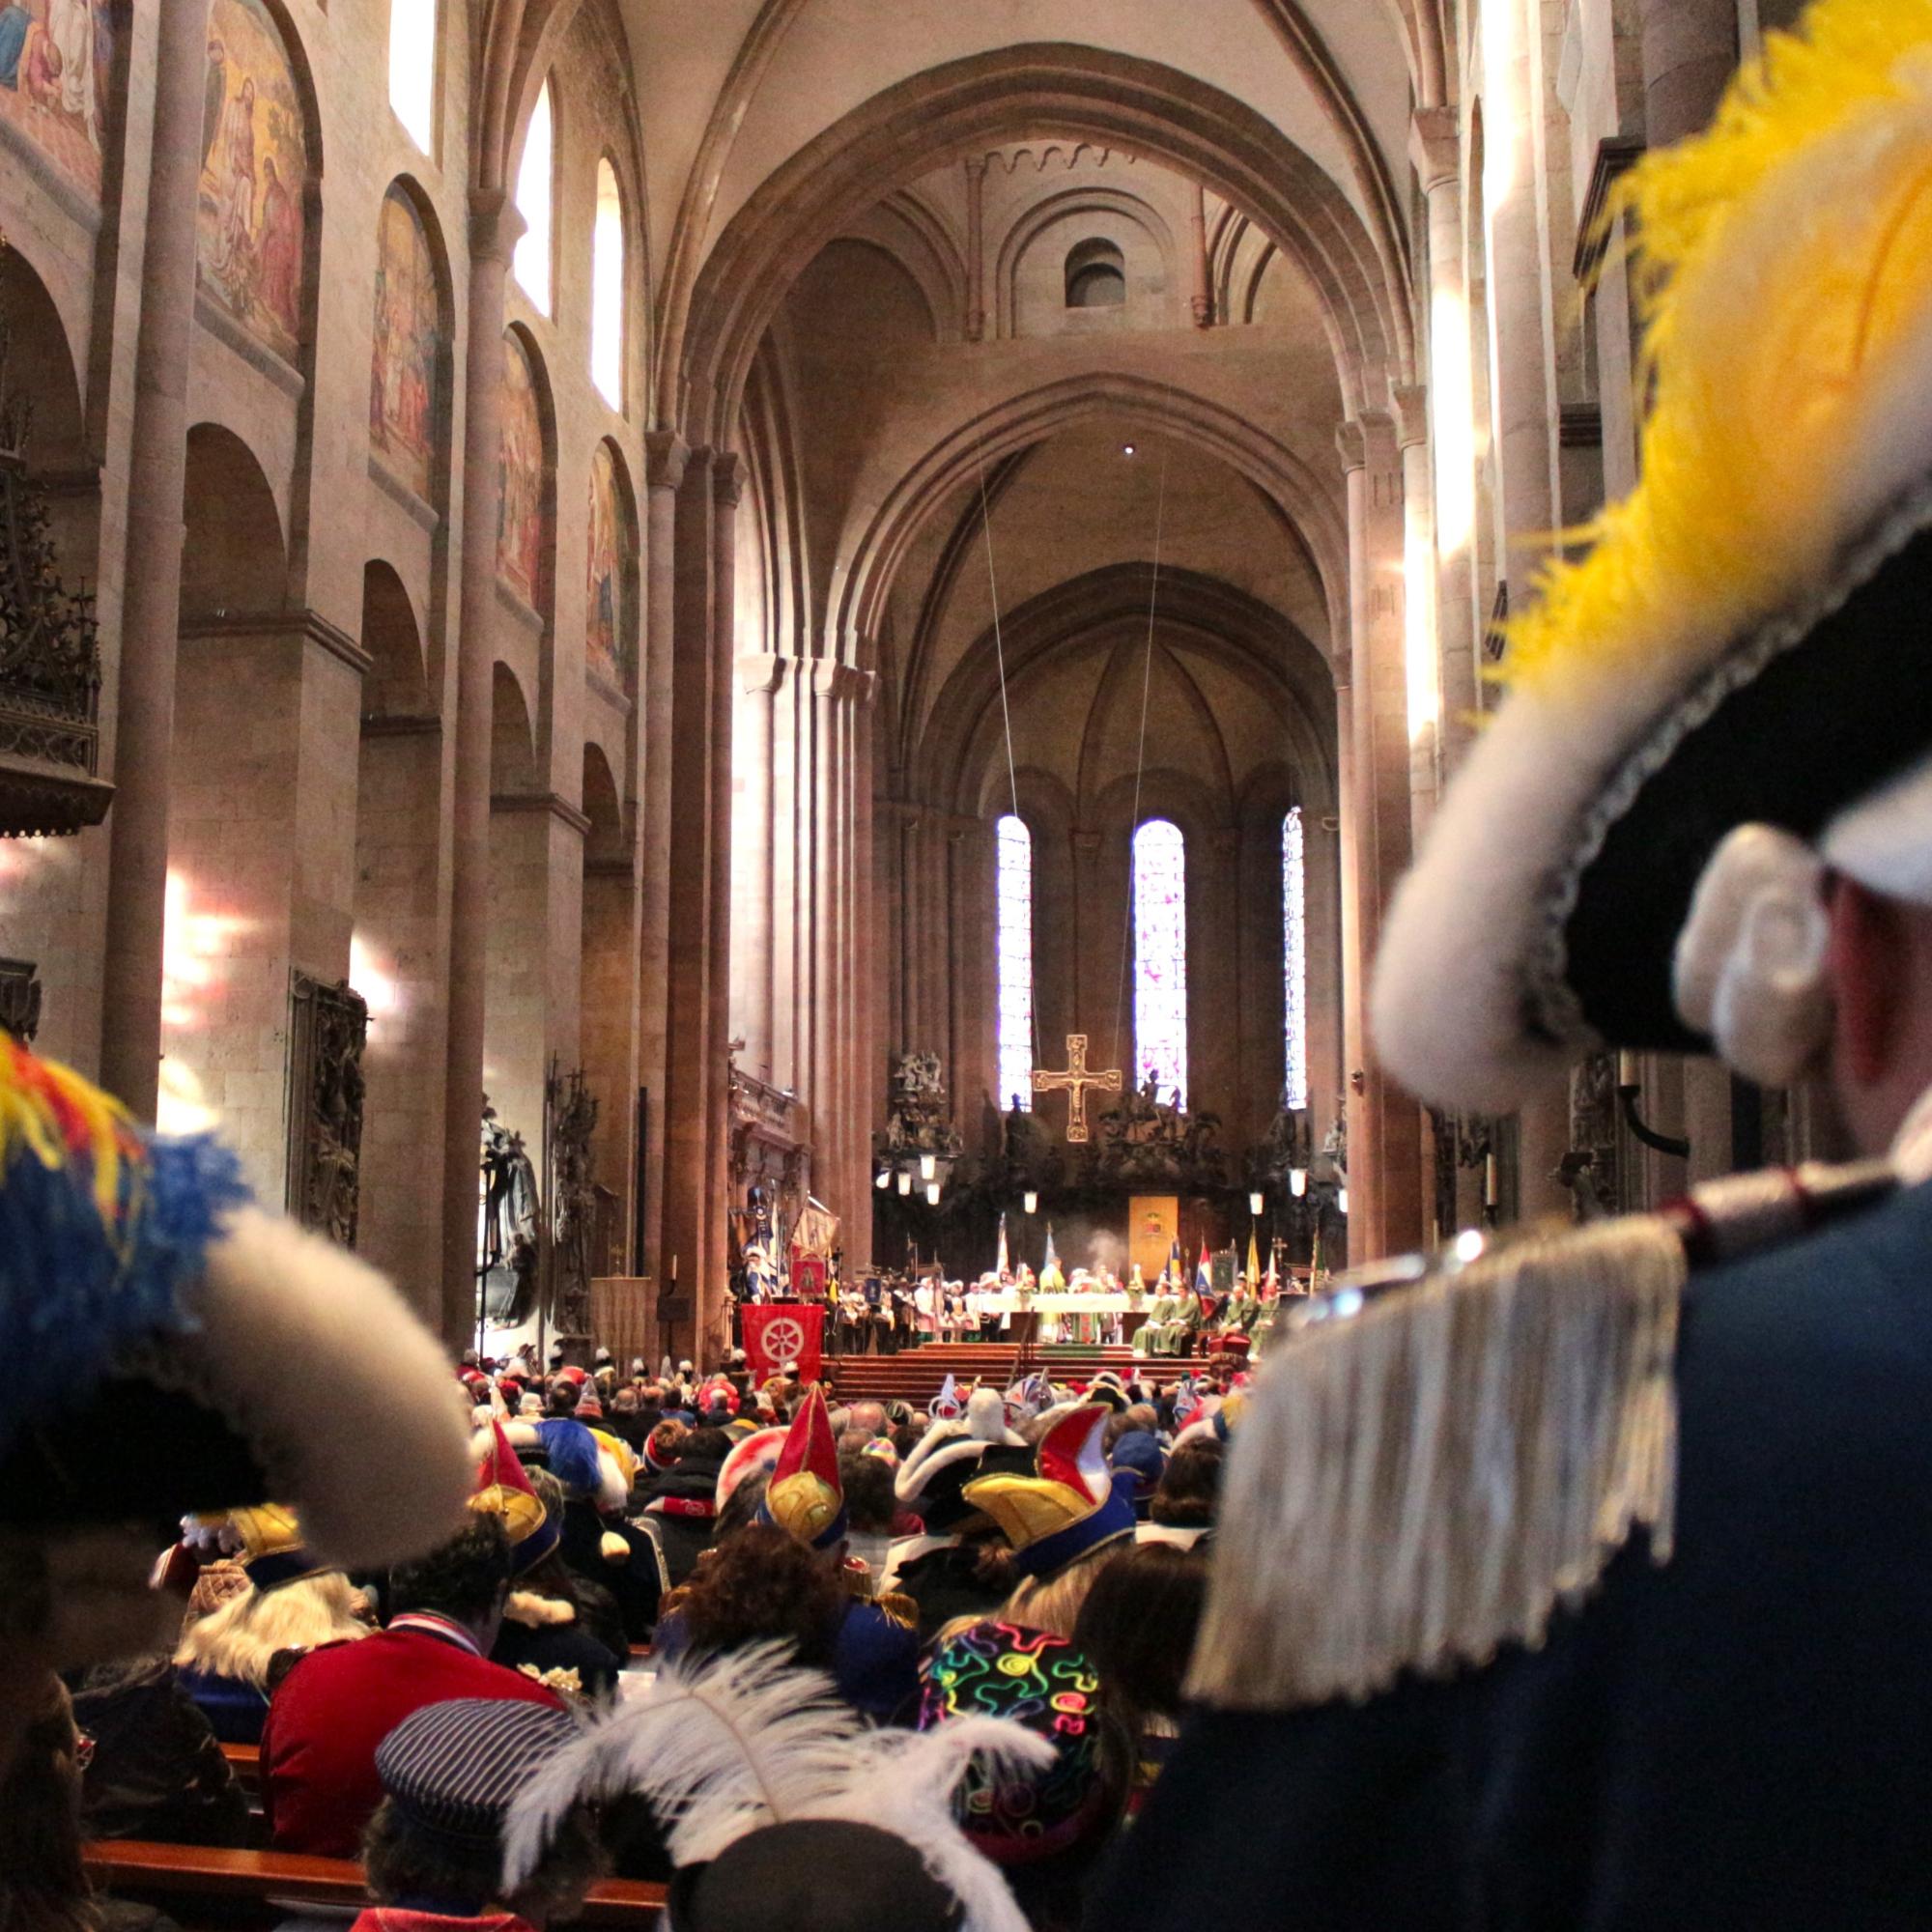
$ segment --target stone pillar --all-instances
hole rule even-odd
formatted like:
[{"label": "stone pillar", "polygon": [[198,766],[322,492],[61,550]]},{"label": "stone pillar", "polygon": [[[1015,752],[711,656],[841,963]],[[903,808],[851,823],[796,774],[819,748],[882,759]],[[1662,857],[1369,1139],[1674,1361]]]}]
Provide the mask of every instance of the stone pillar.
[{"label": "stone pillar", "polygon": [[157,41],[155,108],[129,454],[121,650],[117,685],[103,984],[101,1080],[141,1122],[154,1121],[158,1094],[163,952],[187,424],[186,400],[193,331],[198,185],[201,168],[208,0],[181,0]]},{"label": "stone pillar", "polygon": [[1190,308],[1195,327],[1202,328],[1211,327],[1215,317],[1209,270],[1205,192],[1205,187],[1198,182],[1192,185],[1190,206],[1190,263],[1191,276]]},{"label": "stone pillar", "polygon": [[836,1072],[838,1034],[836,989],[842,970],[835,913],[838,859],[835,727],[838,668],[835,662],[823,658],[810,663],[811,832],[810,866],[811,895],[809,923],[813,953],[810,1103],[811,1112],[814,1183],[820,1199],[836,1213],[850,1209],[832,1198],[841,1181],[837,1153],[839,1121]]},{"label": "stone pillar", "polygon": [[645,1199],[639,1269],[661,1282],[668,1274],[668,1253],[662,1245],[666,1191],[670,894],[672,864],[675,628],[675,539],[678,498],[689,458],[688,446],[672,433],[652,433],[645,438],[647,492],[644,649],[645,673],[640,683],[644,750],[641,810],[641,934],[639,969],[640,988],[639,1083],[646,1091]]},{"label": "stone pillar", "polygon": [[988,167],[987,158],[982,155],[970,157],[964,162],[967,197],[966,285],[965,340],[977,343],[984,338],[986,321],[984,288],[985,273],[983,226],[984,187]]},{"label": "stone pillar", "polygon": [[[854,911],[850,928],[854,993],[854,1031],[849,1052],[852,1074],[848,1143],[850,1157],[848,1217],[860,1233],[862,1255],[871,1259],[871,1124],[882,1087],[883,1050],[878,1015],[879,932],[874,917],[876,867],[874,821],[874,702],[877,687],[876,672],[856,671],[850,783],[854,823],[854,853],[850,870]],[[948,1068],[956,1097],[956,1072]]]},{"label": "stone pillar", "polygon": [[734,805],[732,900],[732,1030],[745,1041],[740,1063],[758,1078],[772,1082],[776,1065],[773,1049],[774,981],[775,696],[784,674],[785,660],[768,654],[741,654],[737,659],[738,716],[734,729],[732,771]]},{"label": "stone pillar", "polygon": [[1471,391],[1471,334],[1462,222],[1459,133],[1455,109],[1428,108],[1416,111],[1410,153],[1428,205],[1430,268],[1429,388],[1433,404],[1433,504],[1436,565],[1435,631],[1438,646],[1439,728],[1437,769],[1443,781],[1454,773],[1467,748],[1480,702],[1472,593],[1475,487],[1473,446],[1474,400]]},{"label": "stone pillar", "polygon": [[503,192],[472,195],[466,386],[452,820],[450,952],[442,1197],[442,1326],[445,1340],[455,1342],[474,1326],[477,1197],[490,910],[493,668],[490,639],[496,605],[497,500],[494,485],[500,446],[505,291],[511,252],[524,223]]},{"label": "stone pillar", "polygon": [[[678,487],[672,550],[671,808],[668,828],[670,863],[668,919],[667,1056],[662,1243],[664,1279],[675,1264],[679,1294],[690,1300],[701,1338],[711,1287],[712,1170],[709,1136],[712,1121],[709,1072],[713,1057],[708,976],[711,958],[714,717],[715,503],[710,451],[694,452]],[[722,1063],[724,1040],[715,1043]]]},{"label": "stone pillar", "polygon": [[[1384,912],[1410,855],[1410,782],[1402,582],[1406,531],[1395,427],[1387,415],[1368,412],[1343,424],[1337,438],[1347,479],[1350,558],[1350,656],[1353,677],[1350,707],[1352,764],[1345,810],[1352,820],[1351,847],[1355,879],[1352,947],[1347,966],[1352,1000],[1364,999]],[[1366,1260],[1421,1246],[1423,1191],[1417,1109],[1384,1074],[1365,1036],[1363,1057],[1350,1071],[1362,1085],[1350,1097],[1350,1260]]]},{"label": "stone pillar", "polygon": [[1736,0],[1640,0],[1641,41],[1647,145],[1656,150],[1702,129],[1708,123],[1738,60],[1738,24]]},{"label": "stone pillar", "polygon": [[1435,810],[1440,784],[1442,705],[1436,612],[1436,544],[1425,386],[1397,386],[1390,391],[1401,461],[1404,512],[1404,633],[1406,705],[1410,757],[1411,837],[1418,843]]}]

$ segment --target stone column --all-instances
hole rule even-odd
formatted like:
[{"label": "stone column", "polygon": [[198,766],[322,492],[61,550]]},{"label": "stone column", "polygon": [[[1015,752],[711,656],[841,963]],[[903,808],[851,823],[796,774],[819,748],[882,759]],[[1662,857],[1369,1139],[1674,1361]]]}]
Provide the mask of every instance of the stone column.
[{"label": "stone column", "polygon": [[1654,149],[1668,145],[1705,128],[1738,61],[1738,25],[1736,0],[1640,0],[1641,41],[1647,144]]},{"label": "stone column", "polygon": [[511,252],[524,224],[503,192],[472,195],[466,385],[452,823],[450,956],[442,1194],[443,1329],[446,1341],[468,1335],[474,1321],[478,1169],[491,888],[490,823],[493,674],[490,638],[496,600],[497,505],[494,484],[500,445],[505,290]]},{"label": "stone column", "polygon": [[1436,766],[1443,781],[1453,774],[1467,747],[1479,703],[1478,662],[1472,600],[1475,486],[1472,434],[1471,332],[1463,249],[1457,118],[1453,108],[1417,110],[1409,151],[1428,208],[1430,282],[1429,389],[1433,404],[1433,500],[1436,567],[1435,630],[1438,645],[1439,747]]},{"label": "stone column", "polygon": [[775,772],[775,697],[783,678],[785,660],[772,655],[743,654],[737,658],[738,715],[733,742],[732,1025],[745,1040],[741,1063],[758,1078],[772,1082],[777,1071],[772,1040],[775,1004],[774,907]]},{"label": "stone column", "polygon": [[1190,308],[1195,327],[1202,328],[1210,327],[1215,320],[1209,267],[1205,193],[1205,187],[1198,182],[1192,185],[1190,206],[1190,261],[1191,276]]},{"label": "stone column", "polygon": [[662,1281],[668,1270],[668,1254],[662,1245],[665,1205],[670,890],[672,865],[675,623],[675,538],[678,498],[689,458],[688,446],[672,433],[652,433],[645,438],[646,472],[645,673],[640,683],[644,751],[641,810],[641,938],[639,967],[640,989],[639,1081],[647,1094],[644,1163],[646,1193],[639,1269]]},{"label": "stone column", "polygon": [[1404,557],[1404,604],[1406,707],[1410,754],[1411,837],[1418,843],[1435,809],[1440,782],[1442,706],[1436,611],[1436,544],[1425,386],[1396,386],[1391,392],[1400,453],[1405,522]]},{"label": "stone column", "polygon": [[101,1079],[140,1122],[154,1121],[158,1094],[163,952],[187,425],[186,411],[196,274],[196,211],[202,150],[207,0],[182,0],[156,40],[156,96],[129,450],[121,652],[117,687],[103,983]]},{"label": "stone column", "polygon": [[835,731],[838,665],[828,659],[817,659],[810,663],[811,828],[810,929],[813,953],[810,1103],[811,1114],[814,1183],[820,1197],[834,1212],[850,1211],[834,1199],[841,1180],[837,1152],[839,1122],[836,1069],[838,1037],[836,989],[841,970],[835,914],[838,845]]},{"label": "stone column", "polygon": [[728,1155],[731,903],[733,737],[737,512],[744,489],[744,468],[736,453],[716,452],[711,467],[713,502],[712,554],[713,575],[711,645],[709,905],[705,975],[707,1056],[703,1065],[708,1179],[701,1252],[707,1257],[697,1311],[698,1332],[711,1350],[723,1350],[727,1338],[725,1209],[730,1189]]},{"label": "stone column", "polygon": [[983,340],[986,321],[984,291],[985,271],[983,227],[984,186],[989,164],[984,155],[970,157],[964,162],[967,197],[967,225],[966,257],[967,289],[964,332],[969,343]]},{"label": "stone column", "polygon": [[666,1279],[675,1262],[680,1295],[690,1300],[700,1336],[711,1288],[712,1169],[710,1155],[712,1043],[708,978],[711,955],[714,717],[714,498],[711,452],[694,452],[678,488],[672,552],[671,808],[668,830],[670,861],[668,923],[667,1056],[662,1244]]},{"label": "stone column", "polygon": [[1355,1035],[1363,1040],[1363,1057],[1353,1064],[1350,1114],[1350,1258],[1359,1262],[1421,1245],[1423,1198],[1417,1109],[1382,1073],[1361,1012],[1383,915],[1410,854],[1410,786],[1402,583],[1405,527],[1395,427],[1388,416],[1371,412],[1343,424],[1337,438],[1347,480],[1350,556],[1351,767],[1344,810],[1352,824],[1350,841],[1354,876],[1352,941],[1347,968]]}]

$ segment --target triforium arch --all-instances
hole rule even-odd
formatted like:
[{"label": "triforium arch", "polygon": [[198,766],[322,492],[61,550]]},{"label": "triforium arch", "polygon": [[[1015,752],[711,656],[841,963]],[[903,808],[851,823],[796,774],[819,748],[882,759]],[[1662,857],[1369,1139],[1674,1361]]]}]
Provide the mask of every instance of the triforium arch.
[{"label": "triforium arch", "polygon": [[841,654],[855,661],[868,651],[903,558],[929,518],[983,467],[990,479],[1009,459],[1082,420],[1110,412],[1129,412],[1152,434],[1171,436],[1217,457],[1256,488],[1285,520],[1289,539],[1303,553],[1321,586],[1333,639],[1348,637],[1349,559],[1345,511],[1332,485],[1279,441],[1228,409],[1170,385],[1125,375],[1093,373],[1067,378],[1002,401],[950,433],[897,481],[833,570],[827,631]]},{"label": "triforium arch", "polygon": [[752,361],[777,304],[814,255],[878,198],[881,180],[906,181],[983,145],[1042,126],[1164,161],[1252,214],[1298,261],[1316,291],[1349,412],[1374,406],[1389,384],[1414,381],[1408,300],[1356,212],[1327,172],[1272,123],[1221,90],[1150,61],[1091,47],[1049,43],[1013,46],[952,63],[887,89],[816,137],[766,179],[725,228],[683,304],[673,284],[662,336],[658,402],[660,422],[683,425],[692,446],[728,447]]}]

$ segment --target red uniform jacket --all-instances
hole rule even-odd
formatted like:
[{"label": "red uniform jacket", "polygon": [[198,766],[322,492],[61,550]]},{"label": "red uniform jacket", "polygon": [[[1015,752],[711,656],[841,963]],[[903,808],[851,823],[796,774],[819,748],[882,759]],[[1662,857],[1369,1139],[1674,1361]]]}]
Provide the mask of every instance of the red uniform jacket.
[{"label": "red uniform jacket", "polygon": [[277,1690],[263,1729],[260,1759],[264,1808],[275,1849],[317,1856],[358,1858],[362,1833],[384,1797],[374,1763],[377,1747],[394,1726],[418,1708],[456,1697],[518,1699],[560,1708],[557,1697],[533,1680],[482,1659],[455,1638],[412,1626],[319,1649],[296,1664]]}]

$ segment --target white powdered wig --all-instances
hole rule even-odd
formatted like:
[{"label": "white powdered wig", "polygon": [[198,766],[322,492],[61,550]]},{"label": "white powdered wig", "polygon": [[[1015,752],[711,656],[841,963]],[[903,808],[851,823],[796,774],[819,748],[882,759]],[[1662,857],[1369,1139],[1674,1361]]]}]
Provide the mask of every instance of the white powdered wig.
[{"label": "white powdered wig", "polygon": [[765,1643],[696,1665],[675,1663],[661,1674],[645,1697],[628,1703],[548,1763],[518,1797],[504,1825],[503,1882],[512,1893],[537,1870],[554,1833],[575,1804],[621,1794],[642,1795],[666,1826],[668,1854],[679,1867],[715,1860],[738,1840],[766,1826],[812,1819],[856,1822],[898,1835],[920,1852],[933,1879],[950,1889],[965,1908],[960,1932],[1026,1932],[1026,1922],[999,1870],[969,1844],[952,1813],[952,1795],[974,1757],[1003,1770],[1044,1769],[1052,1747],[1009,1719],[964,1719],[923,1733],[870,1729],[840,1700],[823,1673],[787,1667],[788,1647]]},{"label": "white powdered wig", "polygon": [[157,1372],[229,1415],[261,1454],[277,1500],[296,1506],[312,1548],[328,1561],[347,1567],[374,1566],[420,1555],[460,1529],[473,1475],[467,1404],[439,1345],[384,1277],[351,1254],[279,1217],[249,1207],[234,1214],[209,1252],[196,1302],[200,1330],[165,1350]]},{"label": "white powdered wig", "polygon": [[973,1436],[982,1441],[1017,1447],[1025,1446],[1023,1440],[1007,1425],[1005,1400],[998,1389],[983,1387],[974,1390],[966,1404],[965,1415],[966,1427]]}]

